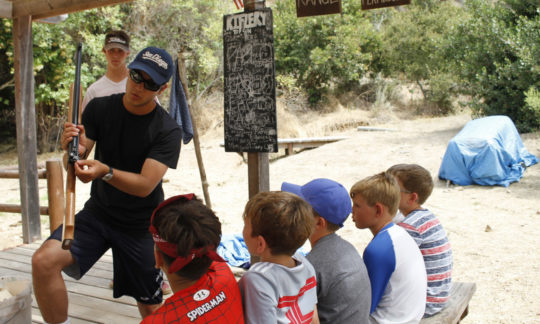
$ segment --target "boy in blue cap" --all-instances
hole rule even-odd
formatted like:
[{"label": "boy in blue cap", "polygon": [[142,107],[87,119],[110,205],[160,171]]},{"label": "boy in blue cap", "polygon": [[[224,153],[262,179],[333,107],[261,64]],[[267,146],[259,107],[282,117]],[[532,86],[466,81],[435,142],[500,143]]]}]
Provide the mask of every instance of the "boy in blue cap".
[{"label": "boy in blue cap", "polygon": [[[126,86],[126,92],[105,97],[96,98],[89,102],[82,115],[82,125],[65,123],[61,141],[62,147],[65,151],[75,135],[79,135],[79,160],[74,163],[75,174],[84,183],[92,181],[91,194],[83,209],[75,217],[74,241],[69,251],[61,248],[62,226],[58,227],[35,253],[32,258],[32,271],[35,296],[44,320],[48,323],[69,323],[67,291],[61,271],[79,280],[108,249],[112,247],[114,262],[114,298],[126,295],[135,298],[142,317],[146,316],[159,307],[162,301],[161,285],[163,278],[160,270],[155,268],[153,237],[148,231],[153,210],[163,201],[162,179],[168,168],[176,168],[179,156],[181,135],[179,126],[160,105],[155,102],[155,97],[167,88],[167,84],[173,72],[173,62],[171,57],[164,49],[149,47],[142,50],[128,67],[130,71]],[[88,154],[94,147],[96,143],[94,159],[87,159]]]},{"label": "boy in blue cap", "polygon": [[309,203],[313,208],[315,220],[315,228],[309,238],[312,249],[307,258],[315,269],[317,281],[317,294],[318,302],[317,307],[320,323],[329,323],[352,324],[368,322],[371,302],[371,293],[370,282],[366,267],[363,260],[354,246],[336,234],[336,231],[340,229],[351,212],[351,202],[348,191],[340,184],[332,180],[322,178],[313,180],[302,186],[284,182],[280,190],[293,193],[299,196]]}]

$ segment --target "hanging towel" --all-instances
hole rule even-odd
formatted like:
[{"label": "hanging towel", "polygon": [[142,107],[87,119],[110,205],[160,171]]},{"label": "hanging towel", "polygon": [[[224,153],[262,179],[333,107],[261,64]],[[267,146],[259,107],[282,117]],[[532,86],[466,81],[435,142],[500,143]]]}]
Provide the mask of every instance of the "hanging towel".
[{"label": "hanging towel", "polygon": [[172,82],[172,86],[170,94],[169,107],[169,112],[172,118],[177,122],[180,127],[184,145],[185,144],[188,144],[193,137],[193,129],[192,122],[189,110],[186,96],[179,75],[178,59],[175,62],[175,73],[173,73]]}]

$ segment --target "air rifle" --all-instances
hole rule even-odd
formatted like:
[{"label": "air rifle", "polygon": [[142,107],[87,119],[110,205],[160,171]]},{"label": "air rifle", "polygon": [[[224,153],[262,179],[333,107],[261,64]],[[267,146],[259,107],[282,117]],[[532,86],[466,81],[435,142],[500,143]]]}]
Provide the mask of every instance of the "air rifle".
[{"label": "air rifle", "polygon": [[[66,190],[66,204],[62,238],[62,249],[69,250],[72,244],[74,238],[75,222],[75,188],[76,178],[74,165],[79,159],[79,135],[73,137],[73,140],[69,143],[68,152]],[[79,119],[80,95],[80,75],[81,65],[82,43],[79,42],[76,53],[76,64],[75,81],[70,100],[71,122],[77,126]]]}]

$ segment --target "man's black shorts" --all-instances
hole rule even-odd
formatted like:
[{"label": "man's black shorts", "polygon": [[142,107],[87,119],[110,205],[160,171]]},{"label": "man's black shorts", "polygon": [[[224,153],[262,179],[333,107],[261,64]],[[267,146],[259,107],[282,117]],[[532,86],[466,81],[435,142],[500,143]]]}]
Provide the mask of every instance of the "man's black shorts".
[{"label": "man's black shorts", "polygon": [[[131,296],[141,303],[148,304],[158,304],[162,302],[162,296],[161,285],[163,278],[161,270],[155,268],[154,245],[150,232],[138,233],[128,233],[113,229],[110,225],[104,223],[89,210],[85,208],[78,213],[75,218],[75,228],[73,244],[70,250],[77,263],[62,269],[66,274],[75,279],[81,279],[108,249],[112,248],[114,272],[114,284],[113,295],[115,299],[125,295]],[[62,226],[59,226],[48,239],[62,240]]]}]

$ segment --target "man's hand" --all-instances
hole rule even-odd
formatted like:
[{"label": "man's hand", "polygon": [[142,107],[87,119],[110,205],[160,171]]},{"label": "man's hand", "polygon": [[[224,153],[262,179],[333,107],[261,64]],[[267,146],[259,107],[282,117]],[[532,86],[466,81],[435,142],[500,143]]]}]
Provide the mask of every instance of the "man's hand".
[{"label": "man's hand", "polygon": [[64,123],[64,131],[61,137],[61,146],[64,151],[68,151],[68,146],[75,136],[79,135],[79,145],[78,152],[81,157],[85,157],[87,150],[87,140],[85,134],[84,126],[80,124],[78,125],[68,122]]},{"label": "man's hand", "polygon": [[97,160],[79,160],[74,164],[76,177],[77,176],[83,183],[87,183],[95,179],[103,177],[109,170],[109,167]]}]

